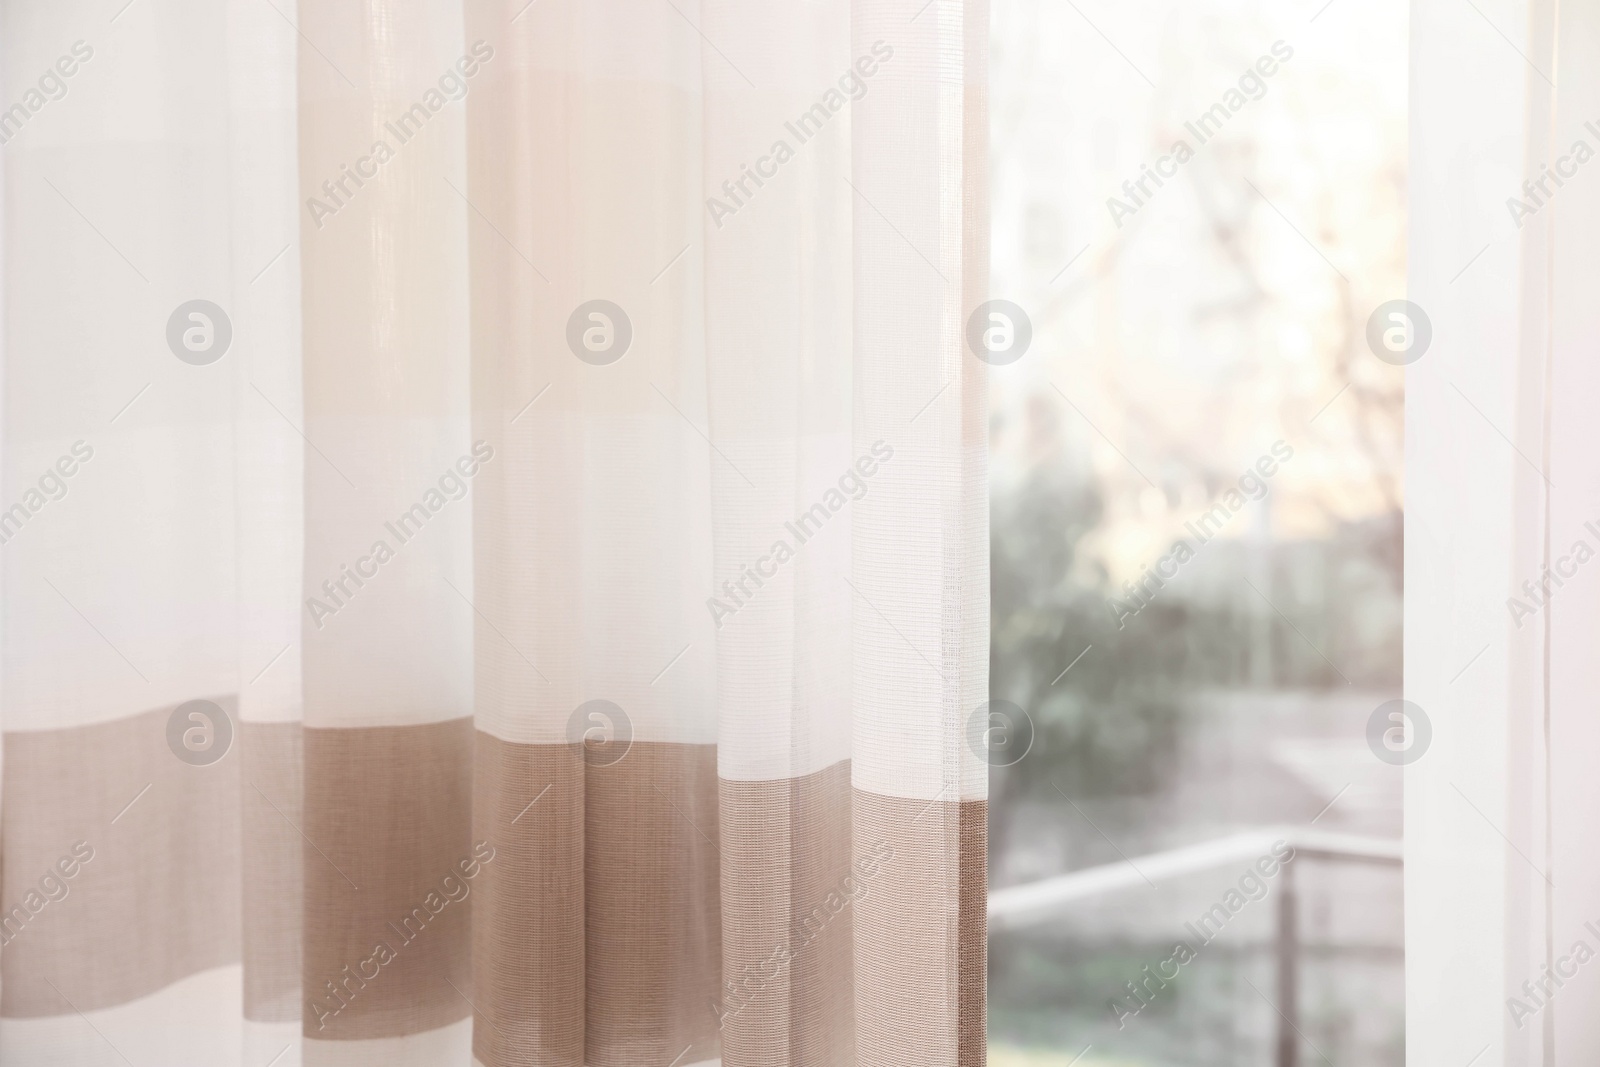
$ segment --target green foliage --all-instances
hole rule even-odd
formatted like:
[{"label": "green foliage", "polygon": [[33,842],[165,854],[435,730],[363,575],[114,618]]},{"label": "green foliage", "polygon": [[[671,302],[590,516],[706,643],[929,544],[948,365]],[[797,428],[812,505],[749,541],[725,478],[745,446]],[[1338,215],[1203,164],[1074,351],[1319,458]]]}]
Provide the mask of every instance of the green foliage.
[{"label": "green foliage", "polygon": [[1090,486],[1069,481],[1058,469],[1040,468],[1019,493],[994,503],[991,563],[993,641],[991,645],[991,698],[1011,700],[1027,710],[1035,723],[1035,743],[1027,758],[1005,773],[1007,799],[1050,794],[1053,781],[1077,795],[1148,792],[1156,787],[1175,750],[1178,717],[1173,695],[1184,674],[1187,650],[1183,642],[1184,610],[1157,604],[1139,616],[1138,625],[1117,629],[1103,592],[1073,580],[1076,544],[1101,518],[1101,500]]},{"label": "green foliage", "polygon": [[[1274,604],[1265,605],[1241,576],[1224,586],[1237,597],[1201,601],[1191,595],[1199,569],[1237,566],[1248,557],[1237,546],[1211,548],[1120,627],[1109,598],[1124,598],[1101,568],[1078,559],[1078,544],[1102,521],[1104,506],[1094,483],[1074,477],[1064,463],[1035,463],[1026,481],[997,493],[992,503],[991,563],[992,619],[990,695],[1027,709],[1036,733],[1026,760],[993,774],[991,802],[1000,808],[1019,799],[1052,796],[1057,785],[1074,797],[1156,793],[1175,766],[1186,700],[1199,688],[1259,685],[1302,689],[1351,684],[1379,687],[1398,683],[1399,522],[1397,514],[1343,526],[1327,541],[1280,543],[1268,546]],[[1309,586],[1314,600],[1296,601],[1298,587]]]}]

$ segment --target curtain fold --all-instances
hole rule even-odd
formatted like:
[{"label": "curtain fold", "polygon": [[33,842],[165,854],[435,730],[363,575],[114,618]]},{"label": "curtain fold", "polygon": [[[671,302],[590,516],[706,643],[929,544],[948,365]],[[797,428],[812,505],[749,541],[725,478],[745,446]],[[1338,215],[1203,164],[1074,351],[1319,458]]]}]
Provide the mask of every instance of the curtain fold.
[{"label": "curtain fold", "polygon": [[3,8],[4,168],[3,743],[0,785],[0,1064],[774,1066],[983,1063],[986,757],[969,739],[988,690],[986,370],[964,346],[966,319],[987,294],[986,5],[828,0],[769,10],[718,0],[417,0],[360,5],[138,0],[100,13],[22,2]]},{"label": "curtain fold", "polygon": [[1600,274],[1592,240],[1600,209],[1586,170],[1599,147],[1600,86],[1593,73],[1600,27],[1593,5],[1524,0],[1499,11],[1506,39],[1463,34],[1450,7],[1430,1],[1413,7],[1410,297],[1432,319],[1432,348],[1407,371],[1406,697],[1432,719],[1433,745],[1406,770],[1407,1059],[1432,1064],[1480,1054],[1483,1064],[1583,1065],[1600,1056],[1600,973],[1589,962],[1600,948],[1600,869],[1590,837],[1600,799],[1592,757],[1600,745],[1593,705],[1597,619],[1594,559],[1600,542],[1592,411],[1600,390],[1593,350],[1598,323],[1590,285]]}]

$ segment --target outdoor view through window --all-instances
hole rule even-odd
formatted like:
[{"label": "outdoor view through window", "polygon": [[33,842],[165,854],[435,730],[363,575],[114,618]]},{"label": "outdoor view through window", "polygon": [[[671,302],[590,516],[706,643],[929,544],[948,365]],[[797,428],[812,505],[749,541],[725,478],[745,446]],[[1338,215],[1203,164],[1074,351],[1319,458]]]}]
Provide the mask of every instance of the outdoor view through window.
[{"label": "outdoor view through window", "polygon": [[1375,308],[1405,295],[1407,7],[1373,1],[996,0],[991,49],[992,293],[1015,302],[1032,330],[1024,357],[992,368],[989,1063],[1001,1067],[1401,1064],[1404,1060],[1400,773],[1421,728],[1385,703],[1401,697],[1402,370],[1372,353],[1367,326]]}]

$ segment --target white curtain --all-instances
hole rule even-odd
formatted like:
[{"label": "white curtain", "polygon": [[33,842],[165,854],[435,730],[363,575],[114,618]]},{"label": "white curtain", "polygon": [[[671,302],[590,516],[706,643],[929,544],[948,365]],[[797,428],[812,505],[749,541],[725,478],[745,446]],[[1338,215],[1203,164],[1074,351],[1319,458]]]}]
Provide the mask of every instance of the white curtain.
[{"label": "white curtain", "polygon": [[1432,745],[1406,769],[1407,1062],[1424,1065],[1579,1065],[1600,1055],[1600,882],[1593,830],[1600,815],[1600,719],[1595,713],[1600,614],[1600,456],[1594,430],[1600,371],[1596,356],[1599,205],[1591,160],[1600,148],[1600,91],[1594,63],[1600,43],[1600,9],[1591,3],[1514,2],[1473,6],[1423,0],[1412,6],[1410,297],[1432,321],[1432,346],[1407,372],[1406,695],[1431,721]]},{"label": "white curtain", "polygon": [[771,9],[711,0],[413,0],[358,5],[267,0],[120,0],[93,7],[17,0],[2,6],[4,140],[3,819],[0,1063],[201,1065],[982,1063],[985,761],[969,727],[987,697],[988,623],[985,367],[965,345],[966,323],[986,292],[986,6],[968,1],[821,0]]}]

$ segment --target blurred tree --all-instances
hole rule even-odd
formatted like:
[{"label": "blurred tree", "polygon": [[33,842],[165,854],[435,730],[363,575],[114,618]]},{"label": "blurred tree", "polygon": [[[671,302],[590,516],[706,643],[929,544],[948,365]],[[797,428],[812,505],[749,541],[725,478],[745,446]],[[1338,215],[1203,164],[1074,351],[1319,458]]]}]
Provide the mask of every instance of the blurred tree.
[{"label": "blurred tree", "polygon": [[[1142,610],[1119,626],[1109,600],[1121,596],[1102,569],[1077,557],[1077,545],[1102,521],[1103,503],[1096,481],[1078,476],[1070,464],[1044,462],[1030,467],[1021,481],[997,490],[991,504],[991,699],[1012,701],[1027,711],[1035,728],[1032,748],[1018,764],[990,771],[991,853],[1003,856],[1012,809],[1024,799],[1060,803],[1058,788],[1074,798],[1148,795],[1160,792],[1176,766],[1187,698],[1199,687],[1320,688],[1351,683],[1381,688],[1398,683],[1399,515],[1340,524],[1328,540],[1269,546],[1286,617],[1272,616],[1268,638],[1277,649],[1272,676],[1263,680],[1252,669],[1258,608],[1247,585],[1229,575],[1255,550],[1241,544],[1211,549],[1191,567],[1212,567],[1223,581],[1201,586],[1191,571],[1182,572]],[[1311,574],[1316,600],[1292,600],[1297,575]],[[1343,665],[1337,668],[1307,641],[1308,632]],[[1208,593],[1218,585],[1239,595],[1219,598]]]}]

